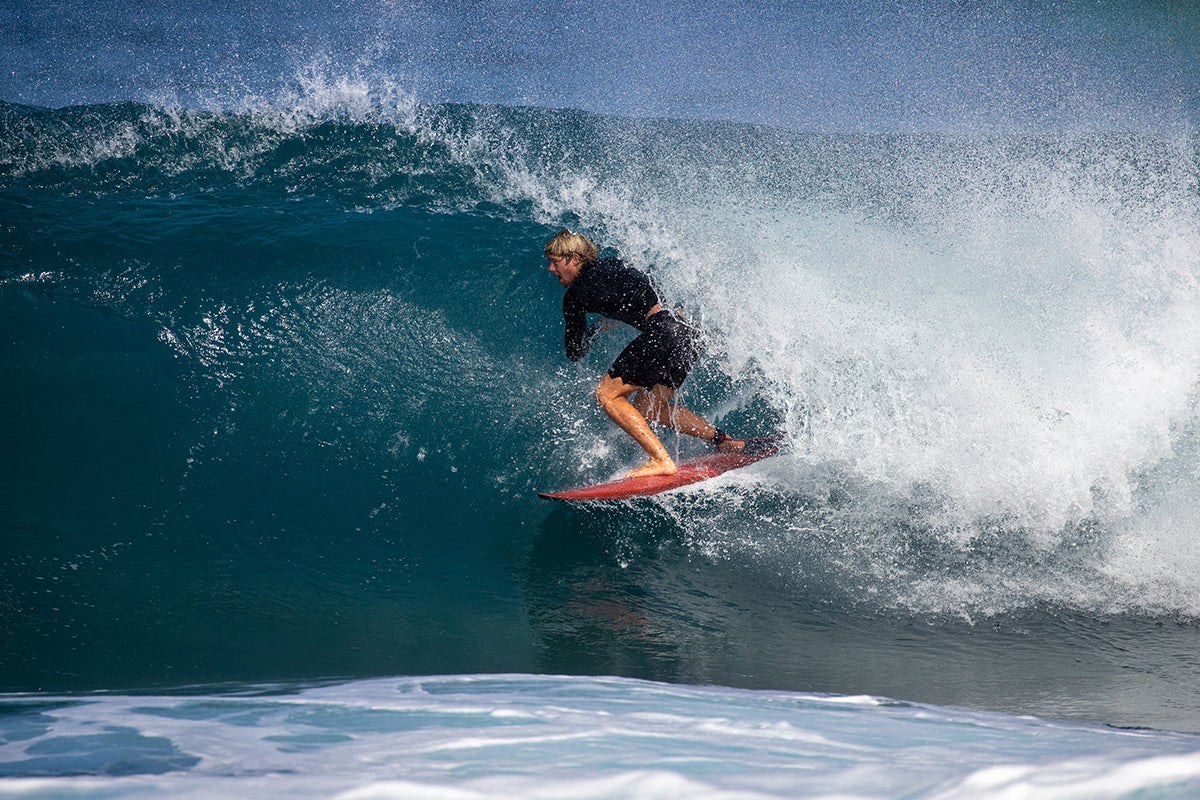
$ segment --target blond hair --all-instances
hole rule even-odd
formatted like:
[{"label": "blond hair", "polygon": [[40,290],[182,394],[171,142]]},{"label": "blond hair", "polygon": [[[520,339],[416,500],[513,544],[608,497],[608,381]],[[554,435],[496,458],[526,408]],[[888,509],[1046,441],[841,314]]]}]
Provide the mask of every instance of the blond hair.
[{"label": "blond hair", "polygon": [[573,232],[568,229],[561,229],[545,246],[545,256],[568,257],[573,254],[579,255],[582,263],[587,264],[596,262],[598,257],[598,248],[587,236]]}]

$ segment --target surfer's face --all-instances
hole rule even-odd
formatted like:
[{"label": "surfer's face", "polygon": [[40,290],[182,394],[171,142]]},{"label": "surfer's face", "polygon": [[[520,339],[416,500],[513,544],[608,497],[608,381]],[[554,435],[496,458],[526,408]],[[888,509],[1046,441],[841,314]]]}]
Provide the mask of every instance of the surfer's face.
[{"label": "surfer's face", "polygon": [[578,254],[572,254],[568,256],[547,256],[550,263],[549,271],[556,276],[562,286],[569,287],[576,279],[580,270],[581,260]]}]

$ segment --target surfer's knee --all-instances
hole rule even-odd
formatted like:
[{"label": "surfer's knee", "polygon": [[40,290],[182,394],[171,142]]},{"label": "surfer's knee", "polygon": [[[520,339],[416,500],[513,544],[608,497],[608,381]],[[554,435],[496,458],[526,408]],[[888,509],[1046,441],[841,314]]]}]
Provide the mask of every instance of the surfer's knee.
[{"label": "surfer's knee", "polygon": [[618,392],[614,391],[612,387],[608,386],[603,382],[594,390],[594,396],[597,403],[601,408],[607,410],[620,396]]},{"label": "surfer's knee", "polygon": [[613,403],[626,398],[635,391],[637,387],[630,387],[619,379],[606,375],[594,391],[594,397],[601,408],[608,409]]}]

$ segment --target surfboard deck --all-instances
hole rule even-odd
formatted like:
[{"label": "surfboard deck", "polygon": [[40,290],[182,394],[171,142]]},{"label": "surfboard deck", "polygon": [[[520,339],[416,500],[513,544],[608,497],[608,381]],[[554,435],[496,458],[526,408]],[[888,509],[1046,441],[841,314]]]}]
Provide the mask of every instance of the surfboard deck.
[{"label": "surfboard deck", "polygon": [[714,453],[679,462],[675,474],[621,479],[590,486],[558,492],[539,492],[537,496],[548,499],[567,501],[593,501],[618,500],[650,496],[713,478],[728,471],[744,467],[774,455],[780,451],[782,436],[755,441],[763,442],[762,446],[753,452],[727,453]]}]

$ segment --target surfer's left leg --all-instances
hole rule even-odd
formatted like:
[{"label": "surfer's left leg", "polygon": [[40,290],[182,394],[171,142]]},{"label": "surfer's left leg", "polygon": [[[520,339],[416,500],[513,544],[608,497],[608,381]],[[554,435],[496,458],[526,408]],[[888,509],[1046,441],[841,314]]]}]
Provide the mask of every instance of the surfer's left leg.
[{"label": "surfer's left leg", "polygon": [[644,465],[629,472],[627,477],[637,477],[653,475],[671,475],[677,473],[677,467],[664,446],[650,428],[645,416],[628,400],[629,396],[638,391],[641,387],[625,383],[622,379],[606,374],[595,391],[597,402],[613,422],[634,438],[650,458]]},{"label": "surfer's left leg", "polygon": [[731,438],[714,425],[683,406],[669,403],[675,392],[666,385],[658,384],[649,389],[644,388],[637,392],[632,399],[633,406],[648,420],[690,436],[712,442],[715,449],[720,452],[741,452],[745,447],[745,440]]}]

